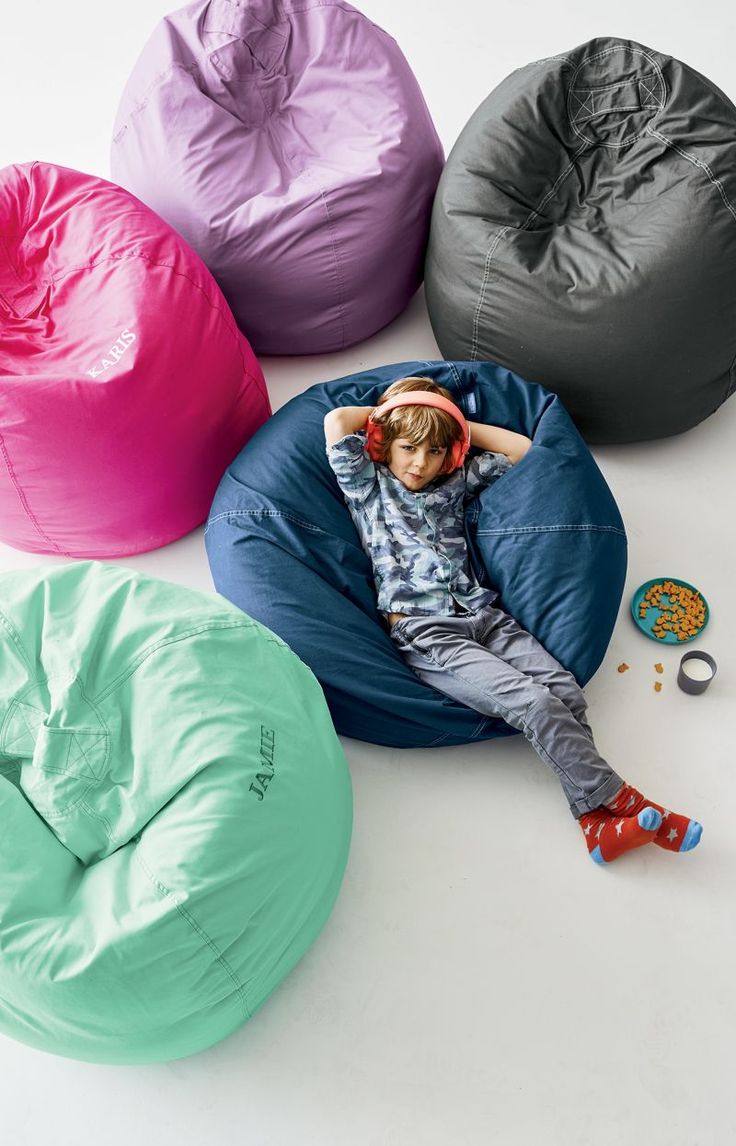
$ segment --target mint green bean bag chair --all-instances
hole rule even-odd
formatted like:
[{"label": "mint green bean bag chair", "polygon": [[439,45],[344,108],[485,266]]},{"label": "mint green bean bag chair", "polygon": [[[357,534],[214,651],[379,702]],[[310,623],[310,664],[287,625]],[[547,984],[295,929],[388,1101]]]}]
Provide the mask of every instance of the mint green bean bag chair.
[{"label": "mint green bean bag chair", "polygon": [[316,678],[279,638],[222,599],[94,562],[0,574],[0,1031],[38,1048],[90,1061],[136,1063],[172,1059],[199,1051],[227,1035],[252,1015],[314,941],[335,902],[346,862],[351,828],[351,787],[346,763]]}]

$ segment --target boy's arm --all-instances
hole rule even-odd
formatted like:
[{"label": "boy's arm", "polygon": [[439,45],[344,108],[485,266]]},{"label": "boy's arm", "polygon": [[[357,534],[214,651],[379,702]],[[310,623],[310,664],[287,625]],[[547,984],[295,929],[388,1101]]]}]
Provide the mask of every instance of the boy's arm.
[{"label": "boy's arm", "polygon": [[470,432],[472,445],[484,451],[505,454],[513,465],[519,462],[525,455],[532,444],[531,439],[523,435],[497,426],[469,421],[468,424]]},{"label": "boy's arm", "polygon": [[342,406],[331,409],[324,419],[324,430],[327,447],[334,445],[344,437],[365,428],[369,416],[375,408],[374,406]]}]

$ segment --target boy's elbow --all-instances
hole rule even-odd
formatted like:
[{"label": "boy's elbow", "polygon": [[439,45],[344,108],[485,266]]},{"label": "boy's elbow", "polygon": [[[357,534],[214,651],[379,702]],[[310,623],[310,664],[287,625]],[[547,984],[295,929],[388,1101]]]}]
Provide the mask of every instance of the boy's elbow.
[{"label": "boy's elbow", "polygon": [[532,445],[532,440],[528,438],[523,438],[509,451],[508,456],[513,466],[519,463],[526,455]]},{"label": "boy's elbow", "polygon": [[341,414],[340,409],[336,408],[329,411],[325,416],[323,422],[324,432],[327,445],[334,445],[344,434],[341,427]]}]

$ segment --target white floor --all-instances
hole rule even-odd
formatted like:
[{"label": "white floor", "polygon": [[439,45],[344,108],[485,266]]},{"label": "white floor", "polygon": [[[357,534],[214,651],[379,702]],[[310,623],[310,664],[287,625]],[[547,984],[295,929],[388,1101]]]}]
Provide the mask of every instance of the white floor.
[{"label": "white floor", "polygon": [[[622,509],[630,538],[630,566],[624,602],[606,661],[586,690],[599,746],[617,768],[650,795],[702,820],[706,828],[700,849],[682,857],[649,847],[606,870],[592,865],[555,782],[521,739],[429,752],[388,750],[346,740],[355,793],[355,837],[344,887],[330,922],[306,958],[246,1028],[208,1052],[170,1065],[141,1068],[96,1067],[45,1055],[0,1037],[0,1113],[2,1141],[15,1146],[117,1146],[138,1143],[279,1146],[487,1146],[613,1146],[626,1141],[651,1146],[713,1146],[734,1141],[733,1041],[736,1024],[733,819],[736,794],[733,570],[736,564],[733,492],[736,487],[736,398],[714,417],[676,440],[593,451]],[[736,8],[714,0],[620,0],[615,18],[577,0],[563,8],[532,0],[504,6],[481,0],[364,0],[363,11],[397,38],[415,70],[447,148],[483,96],[512,68],[602,34],[627,36],[684,59],[735,97]],[[3,9],[0,37],[0,164],[39,158],[106,175],[109,134],[120,88],[147,33],[169,5],[161,0],[132,0],[116,8],[86,0],[26,0]],[[712,623],[698,643],[719,661],[718,677],[704,697],[687,697],[674,686],[678,650],[657,647],[636,632],[627,613],[628,596],[642,580],[675,575],[701,586],[712,607]],[[274,409],[309,384],[371,365],[438,354],[421,295],[391,328],[341,356],[264,362]],[[210,590],[201,530],[166,549],[124,562],[148,573]],[[0,571],[37,564],[39,559],[0,546]],[[661,694],[652,689],[656,659],[666,664]]]}]

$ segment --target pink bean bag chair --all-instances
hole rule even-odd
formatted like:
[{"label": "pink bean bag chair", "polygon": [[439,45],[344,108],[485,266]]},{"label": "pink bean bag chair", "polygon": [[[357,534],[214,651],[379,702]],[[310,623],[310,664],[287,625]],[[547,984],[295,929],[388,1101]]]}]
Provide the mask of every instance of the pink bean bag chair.
[{"label": "pink bean bag chair", "polygon": [[31,552],[105,558],[150,550],[182,536],[204,520],[221,473],[271,411],[262,372],[245,338],[240,334],[220,290],[199,258],[167,224],[130,194],[107,181],[49,164],[33,163],[0,170],[0,541]]},{"label": "pink bean bag chair", "polygon": [[443,163],[443,151],[415,77],[395,41],[348,3],[319,0],[200,0],[162,20],[143,50],[124,91],[115,126],[111,161],[113,177],[158,211],[194,246],[218,280],[239,324],[260,354],[295,354],[337,351],[367,337],[399,315],[421,283],[432,201]]}]

